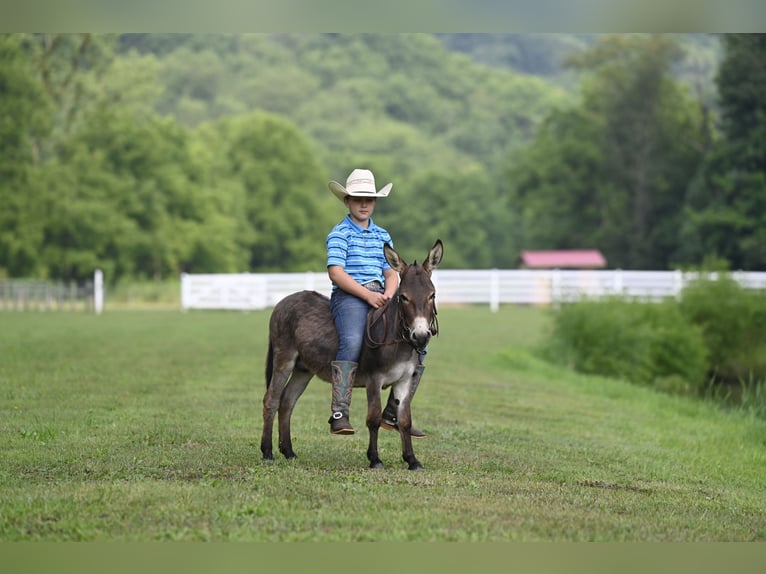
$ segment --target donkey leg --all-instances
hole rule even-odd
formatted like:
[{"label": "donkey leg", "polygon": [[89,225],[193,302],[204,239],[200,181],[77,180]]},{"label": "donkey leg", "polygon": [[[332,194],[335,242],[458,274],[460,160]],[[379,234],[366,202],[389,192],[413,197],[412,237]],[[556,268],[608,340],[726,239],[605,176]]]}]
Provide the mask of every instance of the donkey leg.
[{"label": "donkey leg", "polygon": [[273,460],[273,449],[272,442],[273,424],[276,408],[272,406],[273,400],[273,390],[270,384],[265,394],[263,400],[263,424],[260,448],[262,452],[262,456],[264,460]]},{"label": "donkey leg", "polygon": [[368,410],[366,422],[369,433],[369,443],[367,453],[367,457],[370,463],[370,468],[375,469],[384,469],[383,463],[379,457],[378,450],[378,435],[382,417],[380,389],[380,385],[376,384],[372,381],[368,381],[367,387]]},{"label": "donkey leg", "polygon": [[261,449],[264,460],[273,460],[273,448],[272,443],[273,425],[274,419],[282,399],[282,395],[295,363],[295,361],[277,361],[275,356],[274,368],[266,391],[263,400],[263,427],[261,441]]},{"label": "donkey leg", "polygon": [[402,440],[402,458],[408,465],[408,470],[422,470],[423,467],[416,457],[412,446],[410,401],[410,397],[407,397],[400,406],[399,411],[400,415],[398,423],[400,435]]},{"label": "donkey leg", "polygon": [[292,448],[291,433],[291,416],[296,403],[305,390],[313,375],[313,373],[303,370],[295,369],[292,375],[282,394],[282,399],[279,405],[278,420],[279,451],[288,459],[296,458],[296,455]]}]

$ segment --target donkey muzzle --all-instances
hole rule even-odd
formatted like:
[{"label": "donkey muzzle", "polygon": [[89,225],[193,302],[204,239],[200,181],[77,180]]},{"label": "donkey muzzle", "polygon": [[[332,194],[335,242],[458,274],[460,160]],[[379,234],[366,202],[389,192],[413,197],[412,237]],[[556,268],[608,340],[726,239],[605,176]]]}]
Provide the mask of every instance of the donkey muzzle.
[{"label": "donkey muzzle", "polygon": [[432,337],[432,332],[430,326],[430,322],[423,318],[417,318],[408,330],[408,339],[411,345],[417,348],[425,347]]}]

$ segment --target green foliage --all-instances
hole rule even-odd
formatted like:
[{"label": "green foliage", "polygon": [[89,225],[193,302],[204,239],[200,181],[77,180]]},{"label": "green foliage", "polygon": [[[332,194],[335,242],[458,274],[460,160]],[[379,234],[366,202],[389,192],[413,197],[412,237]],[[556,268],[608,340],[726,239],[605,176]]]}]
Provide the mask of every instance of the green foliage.
[{"label": "green foliage", "polygon": [[241,184],[243,192],[245,221],[251,234],[247,244],[250,269],[265,271],[301,271],[323,269],[326,255],[325,238],[335,220],[333,197],[330,192],[324,193],[317,184],[325,179],[310,144],[295,126],[285,119],[263,112],[256,112],[221,125],[224,153],[228,163],[228,176]]},{"label": "green foliage", "polygon": [[[495,256],[482,247],[485,235],[503,239],[499,226],[512,217],[507,202],[493,198],[495,210],[483,220],[466,184],[455,195],[448,181],[491,181],[484,164],[517,138],[528,138],[528,126],[540,120],[558,93],[542,82],[502,72],[500,78],[460,56],[452,58],[430,35],[322,35],[306,36],[253,34],[221,36],[180,35],[172,39],[141,35],[117,38],[118,56],[109,52],[111,37],[94,35],[8,36],[19,43],[26,40],[29,61],[39,63],[40,77],[29,67],[29,80],[52,110],[48,119],[56,125],[55,134],[42,143],[45,159],[31,171],[26,185],[30,216],[13,218],[30,223],[29,232],[8,234],[9,250],[27,253],[24,265],[11,262],[11,252],[1,260],[11,273],[80,279],[91,276],[94,265],[103,268],[110,283],[126,278],[161,278],[181,272],[323,269],[325,235],[341,213],[324,185],[328,178],[342,179],[354,165],[373,168],[380,179],[394,180],[399,198],[437,169],[450,196],[441,214],[420,200],[423,210],[455,247],[450,265],[489,264],[496,255],[512,263],[514,256],[498,243]],[[480,230],[467,242],[461,235],[463,225]],[[490,222],[496,222],[496,230],[481,231]],[[410,242],[405,222],[404,245]]]},{"label": "green foliage", "polygon": [[[194,35],[159,46],[158,38],[126,38],[123,47],[132,46],[162,55],[164,93],[156,108],[192,126],[206,120],[245,113],[254,108],[285,116],[318,145],[323,163],[331,174],[352,169],[344,158],[350,150],[363,155],[396,155],[398,178],[411,178],[421,165],[429,169],[445,163],[481,163],[491,167],[505,158],[505,150],[528,141],[534,128],[554,104],[567,100],[567,93],[546,81],[502,69],[488,69],[459,54],[451,54],[430,34],[379,35],[375,34],[244,34],[212,36],[206,43]],[[396,130],[395,142],[386,135]]]},{"label": "green foliage", "polygon": [[766,297],[761,291],[745,289],[729,274],[721,273],[714,277],[703,276],[687,285],[683,290],[679,307],[686,319],[701,328],[709,354],[709,371],[718,381],[733,382],[754,380],[763,382],[766,378]]},{"label": "green foliage", "polygon": [[[491,260],[492,246],[488,246],[488,223],[503,207],[492,184],[479,169],[461,173],[428,172],[422,174],[406,188],[400,190],[395,198],[392,193],[391,204],[384,207],[386,225],[397,247],[410,260],[414,258],[422,262],[422,258],[435,239],[440,238],[449,247],[444,268],[470,269],[487,267]],[[482,209],[482,205],[493,206],[492,210]],[[477,196],[482,198],[479,202]]]},{"label": "green foliage", "polygon": [[562,305],[555,314],[554,326],[546,353],[550,359],[567,365],[581,372],[625,379],[633,382],[652,385],[663,390],[684,391],[706,383],[707,351],[700,329],[684,318],[674,301],[652,304],[618,298],[599,301],[585,301]]},{"label": "green foliage", "polygon": [[95,265],[104,269],[109,280],[113,282],[125,276],[157,278],[181,272],[240,271],[247,266],[247,246],[241,238],[247,223],[240,215],[244,202],[240,189],[230,183],[228,167],[221,168],[200,146],[199,136],[170,119],[153,116],[136,116],[128,109],[118,108],[91,113],[75,135],[60,146],[58,161],[48,163],[42,173],[46,178],[49,201],[44,253],[47,265],[54,276],[82,278],[91,274]]},{"label": "green foliage", "polygon": [[738,398],[739,408],[755,417],[766,419],[766,377],[759,380],[752,378],[745,380],[740,380],[738,392]]},{"label": "green foliage", "polygon": [[685,286],[679,301],[668,300],[660,304],[643,303],[620,298],[597,301],[584,301],[563,306],[556,312],[552,331],[544,349],[545,355],[555,362],[563,363],[581,372],[624,378],[634,382],[649,384],[658,389],[677,392],[692,392],[758,416],[766,413],[764,388],[766,381],[766,295],[759,291],[746,289],[728,274],[720,273],[715,276],[702,275]]},{"label": "green foliage", "polygon": [[14,276],[33,275],[45,273],[38,259],[38,251],[42,240],[40,190],[36,178],[35,167],[40,157],[40,140],[50,132],[51,126],[50,112],[52,108],[46,98],[42,87],[37,81],[35,69],[26,56],[20,36],[0,34],[0,272]]},{"label": "green foliage", "polygon": [[[17,35],[22,40],[29,57],[39,74],[39,81],[49,102],[53,104],[53,117],[55,134],[59,137],[63,137],[70,133],[87,114],[92,105],[103,99],[98,97],[103,73],[113,63],[113,50],[115,37],[110,34],[95,34],[43,33]],[[120,100],[107,102],[115,104]]]},{"label": "green foliage", "polygon": [[528,248],[546,249],[567,248],[597,248],[602,250],[611,266],[622,268],[667,268],[677,244],[677,231],[682,219],[687,183],[694,175],[702,157],[702,119],[698,106],[683,86],[671,76],[671,66],[681,56],[676,41],[666,36],[611,36],[603,39],[591,49],[572,58],[570,64],[583,74],[582,101],[578,106],[551,112],[530,147],[512,161],[507,168],[507,180],[514,202],[522,206],[518,241]]},{"label": "green foliage", "polygon": [[91,273],[94,264],[105,266],[111,281],[126,274],[147,277],[160,277],[193,266],[191,254],[197,242],[203,241],[205,224],[215,214],[196,191],[201,167],[193,164],[189,151],[189,133],[173,121],[156,117],[139,118],[126,111],[116,108],[91,113],[77,133],[61,147],[59,162],[50,165],[51,211],[48,228],[49,265],[60,276],[84,277]]},{"label": "green foliage", "polygon": [[720,96],[722,137],[708,157],[690,188],[682,246],[688,260],[698,260],[708,254],[728,259],[732,269],[762,269],[766,267],[766,166],[763,159],[766,155],[766,40],[762,34],[733,34],[724,36],[725,55],[720,67],[717,80]]},{"label": "green foliage", "polygon": [[[324,236],[340,214],[325,186],[328,178],[342,180],[353,167],[371,168],[379,179],[393,182],[396,191],[380,215],[400,247],[420,246],[413,229],[430,228],[452,244],[445,267],[514,267],[520,248],[600,247],[612,266],[665,268],[670,262],[688,265],[716,255],[746,268],[757,268],[764,248],[762,174],[750,166],[760,157],[757,129],[736,148],[716,150],[704,172],[694,177],[700,156],[712,146],[708,91],[697,93],[703,106],[685,88],[693,79],[707,89],[715,37],[667,35],[598,37],[590,35],[273,34],[7,34],[0,36],[3,126],[0,162],[0,273],[70,279],[89,277],[95,264],[106,270],[108,280],[167,277],[182,272],[322,269]],[[732,56],[719,81],[738,83],[744,69],[761,61],[749,55],[737,67]],[[582,48],[584,52],[563,68],[564,56]],[[730,54],[750,54],[752,45],[736,40],[748,49],[731,49]],[[748,105],[724,106],[728,117]],[[737,125],[757,123],[757,115],[740,119]],[[683,239],[677,235],[687,217]]]},{"label": "green foliage", "polygon": [[509,166],[506,177],[512,203],[517,206],[519,223],[506,229],[514,235],[517,243],[527,249],[577,248],[606,246],[606,239],[600,229],[606,208],[597,196],[610,196],[599,191],[609,185],[603,173],[600,144],[601,122],[584,110],[554,111],[542,125],[534,142],[520,153]]},{"label": "green foliage", "polygon": [[761,128],[766,120],[766,96],[762,93],[766,82],[766,64],[763,60],[766,50],[766,36],[762,34],[728,34],[723,37],[724,57],[719,68],[716,80],[719,91],[722,117],[722,129],[725,136],[732,142],[749,140],[753,130]]}]

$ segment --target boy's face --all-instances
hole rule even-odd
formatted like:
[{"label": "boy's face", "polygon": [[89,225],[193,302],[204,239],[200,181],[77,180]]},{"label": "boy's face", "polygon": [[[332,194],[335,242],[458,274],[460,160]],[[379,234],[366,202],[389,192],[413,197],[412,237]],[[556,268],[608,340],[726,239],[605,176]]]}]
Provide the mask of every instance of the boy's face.
[{"label": "boy's face", "polygon": [[376,204],[376,198],[361,197],[345,196],[344,202],[348,209],[350,217],[358,224],[363,227],[367,226],[372,215]]}]

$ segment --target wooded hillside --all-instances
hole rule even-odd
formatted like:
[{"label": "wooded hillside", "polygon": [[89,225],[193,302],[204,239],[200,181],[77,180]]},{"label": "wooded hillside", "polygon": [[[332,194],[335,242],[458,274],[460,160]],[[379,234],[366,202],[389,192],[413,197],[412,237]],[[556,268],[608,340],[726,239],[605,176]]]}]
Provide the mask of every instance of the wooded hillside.
[{"label": "wooded hillside", "polygon": [[[512,267],[521,248],[601,248],[613,268],[657,268],[701,264],[706,260],[749,270],[766,266],[760,221],[764,199],[763,128],[763,42],[760,36],[665,35],[649,36],[411,34],[55,35],[0,35],[0,138],[0,275],[81,279],[100,266],[108,279],[173,276],[179,272],[284,271],[322,270],[327,232],[345,211],[325,186],[329,179],[343,180],[353,167],[372,168],[380,185],[393,181],[392,195],[378,205],[375,221],[389,229],[402,253],[419,253],[438,236],[448,245],[444,267]],[[735,150],[751,149],[751,163]]]}]

